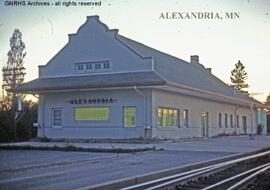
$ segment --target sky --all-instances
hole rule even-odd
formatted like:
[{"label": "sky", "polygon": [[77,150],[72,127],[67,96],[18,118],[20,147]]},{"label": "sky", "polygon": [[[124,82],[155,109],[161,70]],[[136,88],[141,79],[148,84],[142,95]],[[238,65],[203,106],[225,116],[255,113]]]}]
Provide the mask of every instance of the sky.
[{"label": "sky", "polygon": [[[49,6],[11,6],[9,2],[15,2],[0,0],[0,58],[1,68],[6,64],[9,47],[9,40],[15,28],[17,28],[22,32],[23,42],[25,42],[27,55],[25,59],[26,75],[25,81],[29,81],[38,77],[38,65],[44,65],[68,42],[68,34],[77,32],[78,28],[85,22],[87,16],[95,15],[99,15],[101,21],[107,25],[111,29],[119,29],[120,34],[167,53],[188,61],[190,60],[190,55],[199,55],[201,63],[206,67],[212,68],[212,73],[222,80],[226,83],[230,84],[230,73],[239,59],[244,65],[248,74],[247,82],[250,86],[248,90],[253,97],[263,102],[270,91],[270,0],[264,0],[145,0],[101,0],[101,5],[102,6],[79,6],[77,2],[100,2],[99,0],[74,0],[78,6],[56,6],[52,4]],[[160,14],[170,13],[174,12],[190,14],[196,12],[220,14],[224,18],[225,13],[235,12],[239,14],[239,18],[231,19],[168,19],[161,18]],[[40,0],[36,2],[45,2],[54,3],[59,1]],[[25,2],[35,3],[35,0]],[[62,3],[66,2],[66,0],[59,2]],[[2,82],[2,73],[0,78]]]}]

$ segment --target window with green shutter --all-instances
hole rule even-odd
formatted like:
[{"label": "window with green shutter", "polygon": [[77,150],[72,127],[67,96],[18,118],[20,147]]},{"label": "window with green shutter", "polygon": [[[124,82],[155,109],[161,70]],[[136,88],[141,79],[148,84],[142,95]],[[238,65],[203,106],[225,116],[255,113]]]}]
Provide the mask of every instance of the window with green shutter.
[{"label": "window with green shutter", "polygon": [[124,107],[124,126],[127,127],[135,127],[136,125],[136,107]]}]

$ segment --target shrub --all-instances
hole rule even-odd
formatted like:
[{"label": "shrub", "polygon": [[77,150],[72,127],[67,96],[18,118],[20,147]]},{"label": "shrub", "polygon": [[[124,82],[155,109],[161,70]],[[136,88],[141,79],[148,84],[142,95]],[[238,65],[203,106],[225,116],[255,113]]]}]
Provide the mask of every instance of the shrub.
[{"label": "shrub", "polygon": [[263,125],[259,124],[257,127],[257,134],[260,135],[261,134],[263,129]]},{"label": "shrub", "polygon": [[33,127],[33,123],[36,122],[37,118],[37,105],[30,101],[24,101],[23,104],[23,113],[17,118],[20,118],[16,124],[16,134],[17,138],[15,140],[13,125],[14,127],[14,114],[13,114],[11,109],[3,109],[3,106],[1,106],[0,113],[0,142],[6,142],[20,140],[27,140],[31,138],[36,137],[37,133],[36,128]]},{"label": "shrub", "polygon": [[6,142],[14,140],[14,132],[12,126],[13,125],[12,121],[12,114],[10,110],[5,111],[1,109],[0,112],[0,142]]}]

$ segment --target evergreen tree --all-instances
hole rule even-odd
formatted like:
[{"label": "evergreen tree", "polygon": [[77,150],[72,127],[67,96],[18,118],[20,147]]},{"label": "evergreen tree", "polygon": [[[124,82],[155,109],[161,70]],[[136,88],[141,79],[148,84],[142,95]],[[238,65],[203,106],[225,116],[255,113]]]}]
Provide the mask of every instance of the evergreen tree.
[{"label": "evergreen tree", "polygon": [[249,87],[249,86],[246,82],[246,78],[247,80],[248,76],[245,70],[245,66],[240,62],[240,60],[235,64],[235,68],[231,71],[231,75],[230,77],[232,84],[233,87],[238,90],[245,92],[247,91],[242,90]]},{"label": "evergreen tree", "polygon": [[265,104],[269,106],[270,106],[270,92],[266,99]]}]

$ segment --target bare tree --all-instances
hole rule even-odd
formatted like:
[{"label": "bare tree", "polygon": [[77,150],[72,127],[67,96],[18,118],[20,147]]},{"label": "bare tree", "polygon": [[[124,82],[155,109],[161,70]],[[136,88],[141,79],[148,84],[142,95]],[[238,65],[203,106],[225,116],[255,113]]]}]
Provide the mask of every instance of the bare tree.
[{"label": "bare tree", "polygon": [[22,40],[22,33],[17,29],[15,29],[10,40],[10,49],[7,54],[8,57],[6,65],[3,66],[2,71],[3,78],[2,89],[2,100],[6,109],[11,109],[12,105],[12,102],[15,102],[15,93],[11,91],[16,85],[22,83],[24,80],[25,73],[25,69],[23,65],[25,56],[26,56],[25,48],[25,44]]}]

